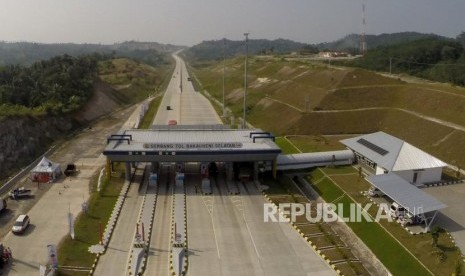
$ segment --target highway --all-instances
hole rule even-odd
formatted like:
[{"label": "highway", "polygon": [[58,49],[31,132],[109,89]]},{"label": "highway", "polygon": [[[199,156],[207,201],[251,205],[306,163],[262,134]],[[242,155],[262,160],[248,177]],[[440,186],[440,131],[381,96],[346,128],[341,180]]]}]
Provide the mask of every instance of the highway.
[{"label": "highway", "polygon": [[169,275],[169,255],[171,247],[170,238],[171,215],[172,211],[172,191],[174,183],[174,178],[170,177],[165,173],[161,173],[158,184],[159,186],[156,206],[155,211],[155,215],[148,256],[147,266],[145,271],[145,275]]},{"label": "highway", "polygon": [[[176,62],[175,71],[174,69],[173,75],[161,102],[160,107],[153,121],[153,125],[167,125],[169,120],[176,120],[179,125],[207,125],[222,124],[221,118],[220,118],[211,104],[201,93],[195,91],[191,81],[188,81],[189,76],[184,62],[176,53],[172,55]],[[167,110],[168,105],[172,110]]]},{"label": "highway", "polygon": [[[212,180],[212,195],[203,195],[200,190],[201,182],[200,173],[186,173],[187,218],[188,248],[189,266],[187,276],[222,275],[222,276],[243,275],[336,275],[333,269],[318,255],[288,223],[263,223],[263,205],[266,201],[261,193],[251,183],[239,186],[241,195],[230,195],[227,189],[224,175]],[[184,62],[175,54],[176,66],[174,73],[153,124],[165,125],[169,119],[176,119],[180,125],[202,125],[221,124],[221,120],[208,100],[200,93],[195,91],[188,77]],[[171,208],[170,190],[163,188],[165,195],[160,191],[155,213],[155,221],[147,267],[145,275],[168,275],[169,231]],[[160,182],[160,189],[165,186],[166,178]],[[168,104],[174,110],[165,110]],[[182,75],[182,93],[180,79]]]},{"label": "highway", "polygon": [[[165,92],[156,115],[153,122],[153,125],[167,125],[169,120],[176,120],[179,124],[180,120],[180,93],[181,95],[180,86],[181,72],[182,64],[182,60],[174,53],[173,57],[176,63],[174,72]],[[171,109],[169,110],[167,109],[168,105]]]},{"label": "highway", "polygon": [[126,275],[120,273],[127,271],[128,258],[136,229],[136,225],[143,198],[143,195],[139,193],[142,179],[142,169],[138,169],[136,176],[131,184],[125,200],[122,209],[105,254],[100,257],[97,267],[95,271],[95,275]]},{"label": "highway", "polygon": [[190,176],[186,182],[187,192],[189,251],[189,276],[212,275],[221,275],[225,276],[240,275],[335,275],[334,271],[316,253],[288,223],[263,223],[263,205],[265,201],[262,195],[252,183],[239,184],[241,195],[230,195],[227,190],[224,176],[219,176],[217,181],[212,179],[212,195],[203,195],[196,192],[195,185],[199,185],[201,176]]}]

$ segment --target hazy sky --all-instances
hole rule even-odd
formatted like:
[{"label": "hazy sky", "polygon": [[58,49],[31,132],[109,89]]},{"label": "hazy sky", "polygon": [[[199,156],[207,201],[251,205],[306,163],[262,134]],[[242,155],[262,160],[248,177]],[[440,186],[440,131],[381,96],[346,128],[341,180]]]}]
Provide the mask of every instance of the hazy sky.
[{"label": "hazy sky", "polygon": [[[360,33],[362,29],[362,0],[1,0],[0,19],[0,40],[8,41],[114,43],[128,40],[149,41],[191,46],[205,40],[220,39],[224,37],[235,40],[243,39],[243,32],[250,32],[250,38],[284,38],[307,43],[314,43],[332,41],[340,38],[349,33]],[[405,31],[414,31],[438,34],[453,37],[465,30],[465,0],[366,0],[366,33],[375,34]]]}]

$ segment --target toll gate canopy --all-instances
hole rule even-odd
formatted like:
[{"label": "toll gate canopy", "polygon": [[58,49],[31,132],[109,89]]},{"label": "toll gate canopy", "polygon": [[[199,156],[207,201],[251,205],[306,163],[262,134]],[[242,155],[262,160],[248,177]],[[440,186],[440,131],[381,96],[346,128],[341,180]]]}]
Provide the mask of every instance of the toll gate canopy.
[{"label": "toll gate canopy", "polygon": [[103,153],[110,161],[125,162],[217,162],[237,162],[260,161],[274,161],[281,152],[280,148],[274,143],[274,137],[271,133],[256,129],[237,130],[235,129],[203,129],[199,128],[189,129],[172,127],[172,128],[139,130],[135,129],[127,130],[118,134],[114,134],[107,138],[107,145]]}]

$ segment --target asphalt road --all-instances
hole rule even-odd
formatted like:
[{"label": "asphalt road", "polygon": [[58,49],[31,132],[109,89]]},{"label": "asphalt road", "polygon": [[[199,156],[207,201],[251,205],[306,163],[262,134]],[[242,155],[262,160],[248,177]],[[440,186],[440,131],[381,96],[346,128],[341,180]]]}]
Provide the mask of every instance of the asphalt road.
[{"label": "asphalt road", "polygon": [[143,200],[144,195],[139,193],[142,177],[142,169],[138,169],[137,173],[130,186],[119,217],[116,225],[114,229],[106,251],[100,258],[95,269],[95,275],[126,275],[127,273],[128,260],[131,247],[136,230],[136,225]]},{"label": "asphalt road", "polygon": [[[242,195],[230,195],[227,190],[225,180],[220,177],[217,182],[212,181],[213,195],[200,195],[200,175],[187,173],[185,182],[187,198],[189,276],[222,275],[335,275],[334,271],[315,252],[288,223],[263,223],[263,209],[264,199],[254,186],[247,189],[241,187]],[[176,68],[153,124],[166,125],[169,119],[176,119],[180,125],[201,125],[222,124],[221,120],[208,100],[201,94],[195,91],[191,82],[187,80],[187,72],[184,62],[175,54]],[[145,275],[168,275],[169,232],[167,230],[170,224],[171,204],[170,195],[164,195],[159,191],[155,215],[155,221],[147,267]],[[168,104],[174,110],[165,110]]]},{"label": "asphalt road", "polygon": [[167,174],[162,173],[160,176],[158,185],[159,185],[154,221],[150,243],[146,269],[145,271],[145,275],[169,275],[169,255],[171,247],[170,238],[171,223],[172,203],[172,197],[173,179],[169,179]]},{"label": "asphalt road", "polygon": [[450,232],[456,243],[462,252],[465,252],[465,214],[463,211],[465,208],[465,183],[451,185],[423,188],[423,190],[448,206],[438,212],[436,220],[434,224],[440,225]]},{"label": "asphalt road", "polygon": [[[182,73],[181,72],[181,59],[175,54],[173,54],[173,59],[174,57],[176,63],[174,72],[165,92],[156,115],[153,122],[153,125],[167,125],[169,120],[175,120],[180,124],[180,93],[181,95],[180,82]],[[170,110],[166,109],[169,105]]]},{"label": "asphalt road", "polygon": [[263,205],[265,201],[261,193],[252,184],[240,185],[241,195],[229,195],[224,178],[219,177],[217,182],[212,180],[213,195],[203,195],[196,192],[195,185],[200,185],[200,176],[188,176],[186,183],[187,191],[188,223],[189,249],[189,276],[212,275],[277,275],[335,275],[334,271],[329,267],[288,223],[263,223]]},{"label": "asphalt road", "polygon": [[[153,121],[153,125],[167,125],[169,120],[176,120],[179,125],[205,125],[222,124],[222,121],[208,100],[200,93],[195,91],[191,81],[188,81],[189,76],[184,61],[175,54],[173,56],[176,62],[175,71],[174,69],[173,75],[161,102],[160,107]],[[169,106],[171,110],[166,109]]]}]

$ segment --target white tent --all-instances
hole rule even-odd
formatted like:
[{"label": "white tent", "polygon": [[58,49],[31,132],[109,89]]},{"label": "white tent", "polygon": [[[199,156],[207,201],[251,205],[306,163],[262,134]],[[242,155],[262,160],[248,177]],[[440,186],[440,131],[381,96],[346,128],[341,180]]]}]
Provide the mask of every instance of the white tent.
[{"label": "white tent", "polygon": [[42,159],[35,168],[31,170],[31,179],[34,181],[43,182],[47,182],[54,181],[58,176],[62,174],[61,168],[59,163],[55,163],[51,161],[45,157],[42,158]]}]

